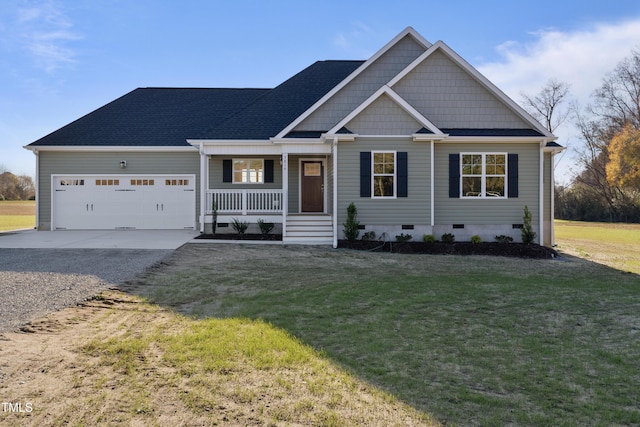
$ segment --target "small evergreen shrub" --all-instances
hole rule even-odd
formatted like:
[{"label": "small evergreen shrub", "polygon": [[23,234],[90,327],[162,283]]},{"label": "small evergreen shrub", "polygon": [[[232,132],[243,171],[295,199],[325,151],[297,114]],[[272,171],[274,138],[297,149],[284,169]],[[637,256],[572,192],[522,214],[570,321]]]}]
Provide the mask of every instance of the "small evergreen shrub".
[{"label": "small evergreen shrub", "polygon": [[455,237],[453,234],[449,233],[446,233],[442,235],[441,240],[444,243],[454,243],[455,241]]},{"label": "small evergreen shrub", "polygon": [[496,242],[505,244],[513,242],[514,239],[510,236],[503,235],[499,235],[494,237]]},{"label": "small evergreen shrub", "polygon": [[411,240],[413,235],[401,233],[400,235],[396,235],[395,237],[397,242],[407,242]]},{"label": "small evergreen shrub", "polygon": [[257,222],[258,225],[262,235],[265,237],[271,233],[275,226],[275,224],[271,222],[266,222],[262,219],[258,219]]},{"label": "small evergreen shrub", "polygon": [[482,238],[478,235],[473,235],[470,240],[472,244],[478,244],[482,243]]},{"label": "small evergreen shrub", "polygon": [[240,235],[244,235],[248,227],[248,223],[245,221],[241,221],[236,218],[234,218],[232,222],[232,226],[235,231]]},{"label": "small evergreen shrub", "polygon": [[375,231],[371,231],[364,233],[362,239],[364,241],[371,241],[376,239],[376,235]]},{"label": "small evergreen shrub", "polygon": [[359,234],[359,221],[357,221],[357,209],[353,201],[347,208],[347,219],[345,223],[343,223],[343,231],[345,238],[349,241],[355,241]]},{"label": "small evergreen shrub", "polygon": [[530,244],[534,243],[536,237],[536,233],[532,230],[532,216],[528,206],[525,205],[524,210],[523,223],[524,221],[523,227],[521,231],[522,235],[522,242],[526,244]]},{"label": "small evergreen shrub", "polygon": [[424,236],[423,234],[423,239],[422,239],[424,243],[435,243],[436,241],[436,239],[434,235],[432,234],[428,234],[430,235],[425,234]]}]

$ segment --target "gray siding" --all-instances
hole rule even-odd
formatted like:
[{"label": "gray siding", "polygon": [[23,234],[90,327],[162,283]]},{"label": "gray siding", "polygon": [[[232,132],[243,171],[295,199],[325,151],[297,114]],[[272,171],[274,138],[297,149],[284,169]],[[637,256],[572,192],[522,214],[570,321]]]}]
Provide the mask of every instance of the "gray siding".
[{"label": "gray siding", "polygon": [[435,125],[440,128],[531,128],[525,122],[510,109],[498,98],[475,80],[471,75],[447,57],[444,53],[436,51],[401,80],[393,86],[394,90]]},{"label": "gray siding", "polygon": [[[488,225],[499,225],[522,224],[524,205],[528,206],[533,216],[533,224],[539,224],[539,191],[538,187],[540,147],[538,143],[481,143],[462,143],[458,144],[444,143],[436,143],[434,151],[435,161],[435,208],[435,225],[463,224]],[[517,198],[499,199],[490,198],[484,199],[465,199],[449,197],[449,154],[461,152],[492,152],[517,153],[519,157],[519,193]]]},{"label": "gray siding", "polygon": [[[39,229],[49,229],[51,222],[51,174],[109,174],[113,175],[124,174],[196,174],[196,192],[197,196],[200,190],[199,167],[199,153],[195,150],[191,152],[131,152],[127,151],[119,152],[61,152],[43,151],[39,152],[39,198],[38,203]],[[123,170],[119,166],[120,160],[126,160],[128,166]],[[199,197],[196,197],[196,221],[199,214]]]},{"label": "gray siding", "polygon": [[419,123],[387,95],[383,95],[370,105],[360,114],[348,123],[346,127],[354,133],[368,135],[410,135],[415,133],[424,126]]},{"label": "gray siding", "polygon": [[410,36],[406,36],[353,80],[294,129],[297,130],[328,130],[345,117],[377,90],[389,81],[415,59],[424,52],[424,48],[414,41]]},{"label": "gray siding", "polygon": [[[430,225],[430,143],[414,143],[410,138],[398,139],[370,138],[372,139],[359,139],[355,142],[349,143],[342,142],[338,146],[338,219],[339,229],[346,220],[346,208],[353,201],[358,209],[358,218],[361,224],[369,226],[376,225]],[[394,150],[408,152],[408,197],[392,199],[376,199],[360,197],[360,181],[359,160],[360,152],[373,150]]]},{"label": "gray siding", "polygon": [[[280,164],[280,156],[215,156],[209,158],[209,189],[282,189],[282,168]],[[223,182],[223,159],[243,159],[245,158],[258,159],[268,159],[274,161],[274,183],[252,184],[241,184],[227,183]]]}]

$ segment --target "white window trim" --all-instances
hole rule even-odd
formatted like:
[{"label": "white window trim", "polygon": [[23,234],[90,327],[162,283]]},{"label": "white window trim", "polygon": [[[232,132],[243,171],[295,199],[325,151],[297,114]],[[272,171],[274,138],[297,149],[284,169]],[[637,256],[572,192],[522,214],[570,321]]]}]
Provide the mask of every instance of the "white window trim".
[{"label": "white window trim", "polygon": [[[375,150],[371,152],[371,199],[397,199],[397,150]],[[376,153],[386,154],[390,153],[394,154],[394,174],[377,174],[374,172],[375,168],[375,162],[374,158]],[[393,176],[393,196],[375,196],[375,176]]]},{"label": "white window trim", "polygon": [[[264,166],[265,162],[263,158],[233,158],[232,161],[232,184],[245,185],[249,185],[264,184],[264,178],[265,168]],[[236,161],[240,161],[250,163],[254,161],[258,161],[262,163],[261,169],[262,171],[261,176],[261,180],[257,182],[236,181],[235,176],[235,165]]]},{"label": "white window trim", "polygon": [[[459,176],[460,174],[460,198],[469,199],[496,199],[500,200],[508,198],[508,153],[504,152],[461,152],[459,164],[460,171]],[[480,175],[481,179],[481,196],[465,196],[463,190],[463,177],[468,176],[476,177],[479,175],[463,175],[463,155],[482,155],[482,174]],[[486,181],[487,177],[502,177],[502,174],[498,175],[492,174],[488,175],[486,172],[486,155],[503,155],[505,160],[504,187],[504,196],[486,196]]]}]

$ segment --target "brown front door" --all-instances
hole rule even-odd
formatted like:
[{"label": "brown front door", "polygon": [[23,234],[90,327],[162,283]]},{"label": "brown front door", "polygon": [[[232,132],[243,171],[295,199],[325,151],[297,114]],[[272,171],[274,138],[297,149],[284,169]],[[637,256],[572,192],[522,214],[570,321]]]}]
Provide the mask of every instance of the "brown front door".
[{"label": "brown front door", "polygon": [[321,161],[303,161],[301,164],[301,212],[324,212],[324,176],[323,165]]}]

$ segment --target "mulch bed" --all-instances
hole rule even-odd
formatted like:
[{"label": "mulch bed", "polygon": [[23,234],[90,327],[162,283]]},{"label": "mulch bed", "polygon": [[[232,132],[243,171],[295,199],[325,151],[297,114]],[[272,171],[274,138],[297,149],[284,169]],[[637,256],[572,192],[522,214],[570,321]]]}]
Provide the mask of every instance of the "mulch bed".
[{"label": "mulch bed", "polygon": [[429,254],[448,255],[484,255],[525,258],[540,259],[552,259],[558,256],[557,252],[551,248],[534,244],[488,242],[484,243],[458,242],[454,243],[448,243],[436,242],[432,243],[416,242],[396,242],[362,241],[362,240],[350,242],[346,240],[338,240],[338,247],[359,250],[369,250],[399,253]]},{"label": "mulch bed", "polygon": [[[351,242],[346,240],[338,240],[338,248],[410,254],[459,255],[484,255],[525,258],[540,259],[553,259],[559,255],[554,249],[536,244],[508,243],[487,242],[483,243],[459,242],[449,244],[440,242],[429,243],[419,242],[384,242],[368,240],[359,240]],[[266,236],[259,234],[202,234],[195,239],[226,240],[282,241],[282,234],[270,234]]]},{"label": "mulch bed", "polygon": [[269,234],[265,236],[261,234],[243,234],[243,235],[228,233],[222,234],[218,233],[216,234],[202,234],[196,237],[196,239],[202,239],[225,240],[253,240],[255,241],[259,240],[272,241],[282,241],[282,234]]}]

